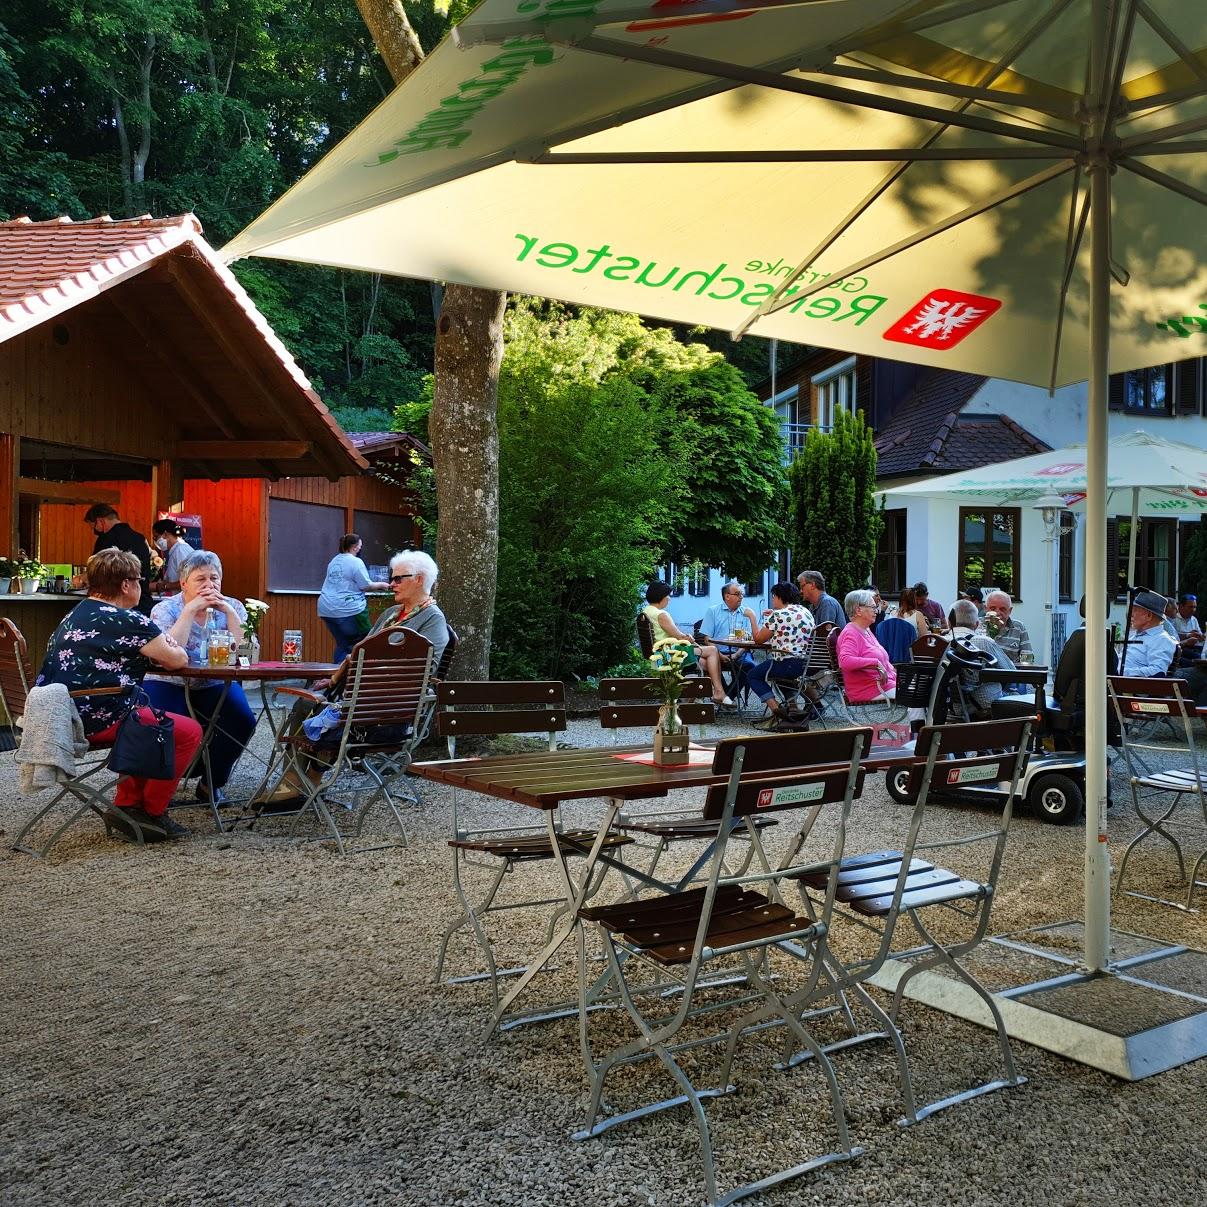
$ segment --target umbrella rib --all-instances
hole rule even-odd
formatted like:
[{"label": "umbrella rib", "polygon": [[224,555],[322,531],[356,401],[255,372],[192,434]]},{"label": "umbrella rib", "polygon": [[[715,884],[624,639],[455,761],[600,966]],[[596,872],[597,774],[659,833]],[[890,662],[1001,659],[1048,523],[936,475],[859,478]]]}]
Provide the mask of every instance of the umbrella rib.
[{"label": "umbrella rib", "polygon": [[1144,0],[1139,0],[1137,7],[1146,22],[1161,39],[1200,80],[1207,81],[1207,69],[1198,58],[1159,17]]},{"label": "umbrella rib", "polygon": [[[1121,90],[1123,77],[1134,33],[1137,8],[1139,0],[1128,0],[1122,22],[1122,31],[1113,71],[1111,75],[1110,88],[1106,95],[1111,98],[1117,98]],[[1109,126],[1113,131],[1117,118],[1117,110],[1113,108],[1109,118]]]},{"label": "umbrella rib", "polygon": [[802,69],[811,74],[822,74],[854,79],[915,91],[929,92],[1011,107],[1029,109],[1066,120],[1072,117],[1071,106],[1059,106],[1030,98],[1018,93],[1010,93],[990,88],[959,84],[920,76],[912,76],[868,67],[847,65],[834,63],[818,69]]},{"label": "umbrella rib", "polygon": [[1049,391],[1055,391],[1067,298],[1073,271],[1089,212],[1089,199],[1088,192],[1082,200],[1079,214],[1077,202],[1081,176],[1081,169],[1079,165],[1075,169],[1070,197],[1068,235],[1067,233],[1065,265],[1060,287],[1049,382]]},{"label": "umbrella rib", "polygon": [[610,152],[548,152],[526,158],[517,155],[517,161],[535,164],[615,164],[747,163],[874,162],[963,161],[969,160],[1072,159],[1072,154],[1062,154],[1049,148],[1026,147],[1014,148],[924,148],[831,149],[738,151]]},{"label": "umbrella rib", "polygon": [[1171,190],[1188,199],[1207,206],[1207,193],[1185,182],[1172,177],[1130,157],[1125,157],[1119,160],[1119,165],[1129,170],[1134,174]]},{"label": "umbrella rib", "polygon": [[825,83],[789,77],[759,69],[655,47],[635,45],[593,35],[579,38],[568,36],[548,40],[585,51],[687,72],[698,75],[717,77],[848,105],[856,109],[876,109],[929,122],[951,125],[1020,141],[1038,143],[1069,151],[1080,148],[1080,138],[1054,131],[1012,126],[1007,123],[964,113],[862,92]]},{"label": "umbrella rib", "polygon": [[1207,128],[1207,117],[1199,117],[1157,130],[1140,133],[1121,140],[1119,149],[1125,154],[1146,154],[1148,147],[1167,142],[1184,134],[1194,134]]},{"label": "umbrella rib", "polygon": [[1146,157],[1189,154],[1207,151],[1207,140],[1199,139],[1180,142],[1165,143],[1132,152],[1133,156],[1142,155]]},{"label": "umbrella rib", "polygon": [[833,279],[841,279],[860,272],[951,229],[997,206],[1045,184],[1071,170],[1074,165],[1070,162],[1053,165],[969,207],[903,239],[894,244],[843,268],[840,272],[780,299],[766,313],[775,313],[791,304],[798,304],[813,294],[825,288]]},{"label": "umbrella rib", "polygon": [[[730,334],[737,341],[762,317],[778,308],[785,294],[816,259],[825,253],[849,227],[855,223],[880,196],[908,170],[908,164],[901,164],[891,170],[793,270],[776,288],[772,295],[768,298]],[[981,81],[982,86],[991,84],[1045,29],[1049,27],[1070,4],[1072,0],[1058,0],[1027,29],[1014,44],[1006,50]],[[931,147],[947,130],[946,124],[935,128],[922,144],[923,148]],[[970,106],[972,102],[966,100],[959,108],[960,112]]]}]

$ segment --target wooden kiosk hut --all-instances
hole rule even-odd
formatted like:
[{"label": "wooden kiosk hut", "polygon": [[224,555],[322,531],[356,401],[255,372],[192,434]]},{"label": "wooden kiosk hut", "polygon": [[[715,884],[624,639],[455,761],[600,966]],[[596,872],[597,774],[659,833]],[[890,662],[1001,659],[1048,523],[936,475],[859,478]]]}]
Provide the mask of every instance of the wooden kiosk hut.
[{"label": "wooden kiosk hut", "polygon": [[[0,554],[26,553],[49,565],[78,565],[88,558],[94,538],[82,515],[93,502],[110,502],[134,529],[147,533],[161,511],[199,514],[204,544],[223,558],[227,594],[265,599],[272,605],[264,637],[268,651],[284,626],[306,629],[311,658],[330,652],[312,600],[285,592],[275,600],[271,538],[283,531],[317,549],[359,513],[387,516],[396,532],[412,533],[408,495],[402,487],[369,476],[369,462],[340,428],[238,282],[205,241],[195,216],[156,219],[31,222],[25,218],[0,224]],[[79,597],[43,593],[0,597],[0,613],[10,616],[25,633],[35,660],[57,622]]]}]

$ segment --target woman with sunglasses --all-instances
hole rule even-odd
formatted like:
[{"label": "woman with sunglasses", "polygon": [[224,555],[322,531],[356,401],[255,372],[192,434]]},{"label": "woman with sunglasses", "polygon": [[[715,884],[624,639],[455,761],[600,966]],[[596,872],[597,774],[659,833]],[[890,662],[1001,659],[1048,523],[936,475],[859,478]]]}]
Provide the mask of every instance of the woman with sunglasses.
[{"label": "woman with sunglasses", "polygon": [[434,560],[423,551],[402,551],[393,557],[390,564],[390,584],[396,604],[384,611],[373,626],[370,632],[374,634],[388,627],[399,626],[411,628],[432,642],[433,650],[433,667],[437,667],[449,638],[447,621],[431,594],[438,576],[438,568]]},{"label": "woman with sunglasses", "polygon": [[372,581],[360,554],[363,541],[357,533],[348,533],[340,539],[338,554],[329,562],[318,602],[318,613],[335,639],[334,662],[342,662],[353,646],[370,632],[365,592],[387,590],[390,584]]}]

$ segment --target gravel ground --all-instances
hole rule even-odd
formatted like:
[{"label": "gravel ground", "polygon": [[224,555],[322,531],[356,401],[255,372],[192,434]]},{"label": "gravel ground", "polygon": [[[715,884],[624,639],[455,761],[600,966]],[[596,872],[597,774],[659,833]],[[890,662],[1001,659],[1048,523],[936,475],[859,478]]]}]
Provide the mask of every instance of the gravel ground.
[{"label": "gravel ground", "polygon": [[[99,823],[83,823],[46,863],[5,851],[0,858],[0,1201],[5,1204],[112,1203],[353,1204],[685,1204],[703,1201],[695,1131],[685,1111],[668,1112],[581,1144],[568,1136],[582,1121],[586,1087],[572,1021],[525,1028],[481,1045],[488,993],[482,986],[438,987],[431,981],[436,940],[450,912],[447,790],[424,783],[409,847],[340,857],[322,845],[265,833],[214,836],[201,812],[181,815],[196,837],[143,850],[105,840]],[[882,1045],[866,1045],[836,1060],[861,1158],[791,1183],[757,1201],[790,1204],[1055,1204],[1191,1202],[1200,1194],[1198,1148],[1185,1116],[1207,1089],[1207,1060],[1131,1085],[1019,1043],[1014,1052],[1029,1082],[901,1130],[893,1069]],[[774,1073],[772,1043],[744,1043],[733,1075],[741,1092],[708,1107],[723,1178],[747,1180],[802,1159],[833,1139],[816,1072]],[[1039,824],[1024,814],[1013,827],[993,928],[997,933],[1081,915],[1082,830]],[[912,1003],[904,1025],[922,1095],[932,1097],[995,1071],[987,1032]],[[1117,928],[1207,949],[1205,919],[1122,896],[1115,905]],[[906,811],[892,804],[877,778],[856,808],[856,842],[870,849],[899,842]],[[502,959],[519,959],[533,947],[534,914],[519,910],[493,920]],[[10,838],[28,811],[7,758],[0,760],[0,827]],[[1174,894],[1174,864],[1155,849],[1135,864],[1135,886]],[[938,824],[955,835],[983,825],[987,814],[973,806],[937,809]],[[647,1064],[616,1078],[616,1103],[661,1084]],[[1109,820],[1117,857],[1138,823],[1122,802]],[[481,819],[531,820],[517,808],[480,800],[472,807]],[[538,983],[544,996],[570,992],[573,976],[568,962]],[[577,745],[601,741],[597,724],[579,721],[566,737]],[[595,1016],[599,1036],[623,1034],[623,1018]],[[596,807],[587,802],[575,812],[589,823]]]}]

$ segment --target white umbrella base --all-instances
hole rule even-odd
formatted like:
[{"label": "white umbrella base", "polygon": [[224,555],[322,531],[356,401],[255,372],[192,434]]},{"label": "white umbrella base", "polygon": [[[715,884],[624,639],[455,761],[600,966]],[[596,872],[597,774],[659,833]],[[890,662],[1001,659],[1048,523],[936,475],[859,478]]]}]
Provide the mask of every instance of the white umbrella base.
[{"label": "white umbrella base", "polygon": [[[993,994],[1010,1037],[1133,1082],[1207,1057],[1207,952],[1113,930],[1111,971],[1092,975],[1079,969],[1077,954],[1083,939],[1083,923],[1072,921],[990,938],[962,962]],[[969,987],[941,970],[921,973],[910,981],[904,996],[988,1028],[994,1026],[984,1004]],[[902,961],[889,961],[872,982],[882,989],[892,991],[908,965]]]}]

